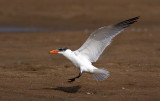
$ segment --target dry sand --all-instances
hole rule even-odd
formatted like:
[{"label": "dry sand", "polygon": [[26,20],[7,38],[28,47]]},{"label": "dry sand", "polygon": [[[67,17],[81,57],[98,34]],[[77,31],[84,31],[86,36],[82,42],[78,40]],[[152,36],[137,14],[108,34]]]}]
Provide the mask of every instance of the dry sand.
[{"label": "dry sand", "polygon": [[[8,0],[0,0],[0,15],[0,27],[48,27],[54,30],[38,32],[0,32],[0,101],[89,101],[87,100],[96,101],[160,101],[160,25],[160,5],[159,7],[160,2],[157,0],[152,1],[148,0],[139,0],[129,1],[125,0],[119,1],[111,1],[101,0],[85,1],[87,0],[79,1],[71,0],[67,1],[63,0],[56,0],[52,1],[48,0],[43,1],[31,0],[16,0],[12,1]],[[101,68],[105,68],[109,70],[111,75],[109,78],[101,82],[96,82],[90,74],[85,73],[73,83],[68,83],[67,79],[74,77],[78,74],[78,69],[73,66],[70,61],[58,54],[51,55],[47,54],[50,50],[58,48],[62,46],[66,46],[71,49],[74,50],[79,48],[94,29],[99,27],[117,22],[126,19],[137,16],[137,14],[141,16],[140,20],[115,38],[109,47],[104,52],[98,61],[94,65]]]}]

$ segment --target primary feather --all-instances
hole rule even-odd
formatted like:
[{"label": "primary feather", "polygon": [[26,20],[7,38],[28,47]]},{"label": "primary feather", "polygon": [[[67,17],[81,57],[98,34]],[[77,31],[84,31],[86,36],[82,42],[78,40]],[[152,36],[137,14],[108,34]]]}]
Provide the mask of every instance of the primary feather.
[{"label": "primary feather", "polygon": [[138,18],[139,20],[139,16],[137,17],[135,17],[118,23],[111,25],[102,27],[98,29],[92,33],[84,44],[76,51],[80,52],[78,53],[84,56],[90,60],[90,62],[95,62],[97,61],[99,57],[107,46],[111,43],[112,39],[121,32],[127,27],[131,24],[132,24],[137,21]]}]

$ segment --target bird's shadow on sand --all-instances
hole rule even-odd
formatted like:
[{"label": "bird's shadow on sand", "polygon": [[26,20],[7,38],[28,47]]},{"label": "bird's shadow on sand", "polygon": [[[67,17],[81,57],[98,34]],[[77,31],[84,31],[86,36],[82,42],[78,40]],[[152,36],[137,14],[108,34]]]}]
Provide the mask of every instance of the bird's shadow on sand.
[{"label": "bird's shadow on sand", "polygon": [[63,87],[49,88],[44,88],[42,89],[51,90],[57,90],[69,93],[75,93],[82,87],[78,85],[76,86],[67,87]]}]

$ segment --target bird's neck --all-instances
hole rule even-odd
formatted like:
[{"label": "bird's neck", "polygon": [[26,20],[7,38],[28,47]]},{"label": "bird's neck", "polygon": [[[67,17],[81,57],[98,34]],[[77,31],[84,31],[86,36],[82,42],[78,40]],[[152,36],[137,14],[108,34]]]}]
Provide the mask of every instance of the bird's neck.
[{"label": "bird's neck", "polygon": [[74,53],[74,52],[69,49],[68,49],[63,53],[62,53],[66,58],[73,62],[75,59],[76,61],[76,57]]},{"label": "bird's neck", "polygon": [[72,55],[73,55],[73,51],[69,49],[66,50],[66,51],[62,53],[64,56],[68,58],[69,57]]}]

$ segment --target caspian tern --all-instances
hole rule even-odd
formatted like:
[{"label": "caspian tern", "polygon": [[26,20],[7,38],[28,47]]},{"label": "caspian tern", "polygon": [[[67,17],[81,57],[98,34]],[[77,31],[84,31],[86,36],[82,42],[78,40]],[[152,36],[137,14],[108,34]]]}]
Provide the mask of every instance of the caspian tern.
[{"label": "caspian tern", "polygon": [[73,51],[69,49],[66,47],[62,47],[55,50],[53,50],[49,52],[50,54],[57,53],[64,55],[64,56],[72,62],[75,66],[79,68],[79,75],[73,78],[67,80],[69,80],[68,82],[76,81],[74,80],[78,78],[79,78],[83,72],[87,72],[93,74],[93,76],[96,81],[100,81],[105,79],[109,77],[110,73],[105,69],[99,69],[91,64],[93,63],[91,62],[95,62],[97,61],[99,57],[107,46],[111,43],[112,39],[126,28],[131,24],[138,21],[139,17],[140,16],[132,18],[131,19],[125,20],[121,22],[107,26],[102,27],[96,30],[92,33],[84,44],[77,50]]}]

